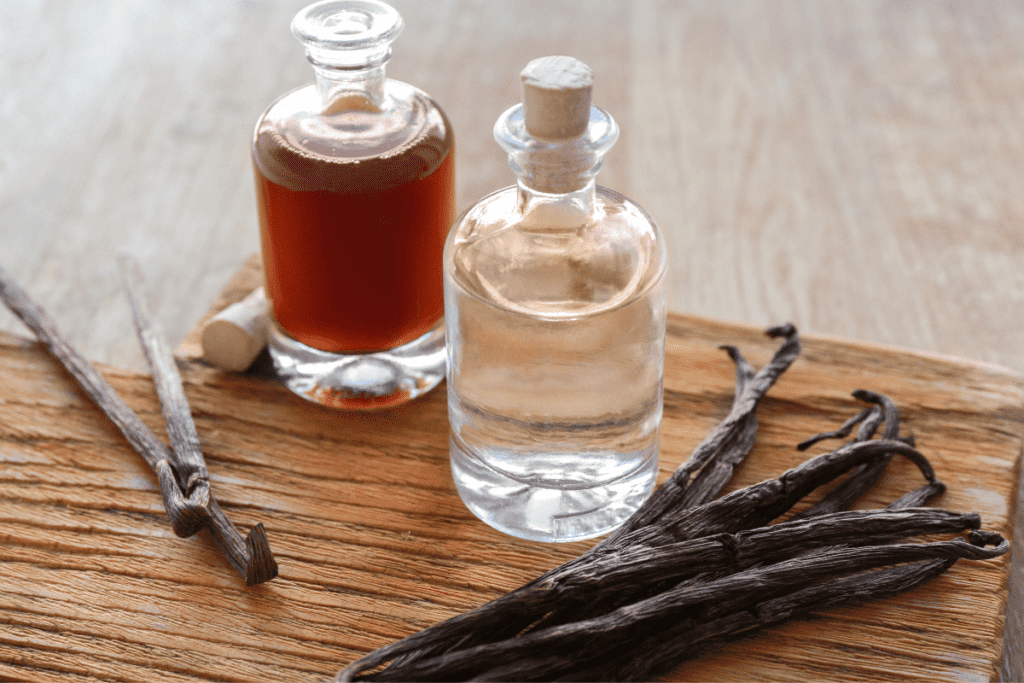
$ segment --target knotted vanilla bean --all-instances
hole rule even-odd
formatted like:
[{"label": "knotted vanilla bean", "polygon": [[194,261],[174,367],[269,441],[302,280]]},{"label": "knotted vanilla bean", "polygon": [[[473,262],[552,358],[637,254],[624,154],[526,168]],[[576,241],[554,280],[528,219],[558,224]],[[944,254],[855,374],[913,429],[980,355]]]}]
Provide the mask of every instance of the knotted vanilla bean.
[{"label": "knotted vanilla bean", "polygon": [[[0,266],[0,297],[8,308],[34,332],[44,347],[62,365],[85,392],[111,420],[157,475],[165,508],[176,536],[187,537],[207,527],[232,565],[244,578],[247,585],[254,585],[274,578],[278,572],[262,523],[258,524],[243,538],[210,494],[208,478],[201,454],[180,455],[167,448],[124,402],[96,369],[61,336],[52,320]],[[165,384],[177,384],[183,401],[183,393],[177,371],[172,378],[160,369],[174,364],[165,357],[155,363],[154,373],[163,375]],[[179,414],[187,409],[187,403],[180,403],[171,412],[176,412],[175,421],[192,418]],[[147,348],[147,355],[162,344]]]}]

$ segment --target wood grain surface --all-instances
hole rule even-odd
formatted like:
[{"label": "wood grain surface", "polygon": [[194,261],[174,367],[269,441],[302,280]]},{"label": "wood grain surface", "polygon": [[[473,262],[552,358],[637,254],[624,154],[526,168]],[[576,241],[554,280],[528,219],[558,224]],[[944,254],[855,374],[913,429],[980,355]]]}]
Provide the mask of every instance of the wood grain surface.
[{"label": "wood grain surface", "polygon": [[[332,411],[302,401],[266,375],[265,363],[242,375],[221,373],[198,361],[195,333],[177,350],[211,477],[213,493],[242,530],[261,520],[280,564],[280,578],[248,590],[207,537],[176,539],[163,515],[157,483],[142,461],[56,364],[32,341],[0,333],[0,593],[0,680],[60,681],[151,680],[320,681],[369,650],[487,601],[580,553],[589,543],[546,545],[511,539],[483,525],[463,507],[449,478],[445,386],[399,409],[367,415]],[[998,367],[805,334],[803,353],[763,401],[756,448],[734,476],[730,489],[772,477],[807,458],[793,446],[810,434],[833,428],[860,408],[849,392],[862,387],[889,394],[900,406],[904,421],[950,490],[934,504],[953,510],[980,512],[985,528],[1012,535],[1021,445],[1024,380]],[[671,675],[677,681],[991,680],[998,675],[1010,564],[1005,557],[990,562],[960,562],[939,579],[895,599],[829,610],[709,650]],[[734,369],[718,344],[736,343],[757,367],[768,361],[776,345],[756,328],[673,314],[669,319],[661,479],[680,463],[729,410]],[[102,367],[109,381],[156,431],[163,427],[152,381],[133,371]],[[864,506],[880,506],[922,483],[915,467],[896,461]],[[260,280],[256,259],[251,259],[228,286],[216,307],[240,298]]]}]

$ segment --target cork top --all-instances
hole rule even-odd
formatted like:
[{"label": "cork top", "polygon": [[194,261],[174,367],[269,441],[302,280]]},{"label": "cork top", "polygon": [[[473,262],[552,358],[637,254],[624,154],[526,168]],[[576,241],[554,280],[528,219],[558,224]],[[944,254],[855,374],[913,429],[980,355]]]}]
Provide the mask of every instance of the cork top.
[{"label": "cork top", "polygon": [[587,65],[577,59],[566,56],[549,56],[533,60],[521,72],[522,95],[526,130],[534,137],[547,140],[558,140],[575,138],[586,132],[590,117],[591,94],[593,85],[593,72]]}]

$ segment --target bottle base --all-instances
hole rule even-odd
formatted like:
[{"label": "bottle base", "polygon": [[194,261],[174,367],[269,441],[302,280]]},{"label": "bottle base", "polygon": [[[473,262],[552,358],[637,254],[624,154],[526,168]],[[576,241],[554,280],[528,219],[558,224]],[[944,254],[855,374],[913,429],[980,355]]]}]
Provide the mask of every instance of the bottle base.
[{"label": "bottle base", "polygon": [[474,455],[453,435],[451,439],[451,468],[457,490],[467,508],[488,525],[507,534],[528,540],[547,542],[568,542],[594,538],[608,533],[625,521],[649,497],[655,486],[658,469],[657,444],[639,467],[622,477],[591,488],[558,489],[541,487],[513,479],[493,469]]},{"label": "bottle base", "polygon": [[402,346],[380,352],[349,354],[327,352],[310,347],[292,338],[273,319],[268,330],[268,349],[277,375],[288,388],[306,400],[329,407],[353,410],[378,410],[403,404],[431,390],[444,379],[446,369],[445,328],[443,318],[434,328],[417,339]]}]

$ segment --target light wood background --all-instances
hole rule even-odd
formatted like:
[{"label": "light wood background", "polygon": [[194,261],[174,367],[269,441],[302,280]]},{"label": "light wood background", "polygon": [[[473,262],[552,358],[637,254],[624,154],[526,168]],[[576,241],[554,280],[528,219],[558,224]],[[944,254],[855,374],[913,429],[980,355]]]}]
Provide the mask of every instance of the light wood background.
[{"label": "light wood background", "polygon": [[[672,247],[670,305],[674,310],[761,325],[790,319],[804,330],[964,356],[1024,370],[1024,114],[1024,5],[997,1],[636,1],[394,1],[406,20],[388,74],[431,92],[449,112],[457,134],[459,207],[513,180],[490,129],[499,113],[519,100],[517,72],[533,57],[564,52],[589,62],[597,74],[595,100],[617,117],[624,135],[608,156],[600,181],[633,197],[654,215]],[[171,337],[182,338],[244,258],[258,249],[248,140],[256,118],[276,96],[311,79],[311,71],[287,26],[305,0],[5,0],[0,18],[0,261],[51,309],[72,339],[89,357],[126,367],[143,367],[114,275],[114,251],[134,250],[163,288],[154,308]],[[3,311],[0,329],[22,329]]]},{"label": "light wood background", "polygon": [[[407,22],[387,73],[429,91],[446,107],[457,133],[459,208],[513,180],[490,131],[497,114],[519,100],[517,73],[530,58],[567,53],[590,63],[597,75],[595,101],[615,115],[624,133],[608,157],[599,181],[632,196],[650,211],[666,232],[672,259],[669,306],[676,311],[759,325],[791,320],[807,333],[822,333],[981,360],[1024,370],[1024,4],[1006,1],[632,0],[625,2],[535,0],[393,0]],[[258,242],[247,143],[257,116],[276,96],[309,80],[311,72],[287,24],[307,0],[7,0],[0,9],[0,261],[54,316],[65,333],[89,358],[133,370],[144,366],[115,276],[114,253],[123,247],[137,254],[158,287],[152,308],[174,342],[191,327]],[[25,331],[6,311],[0,311],[0,330]]]}]

